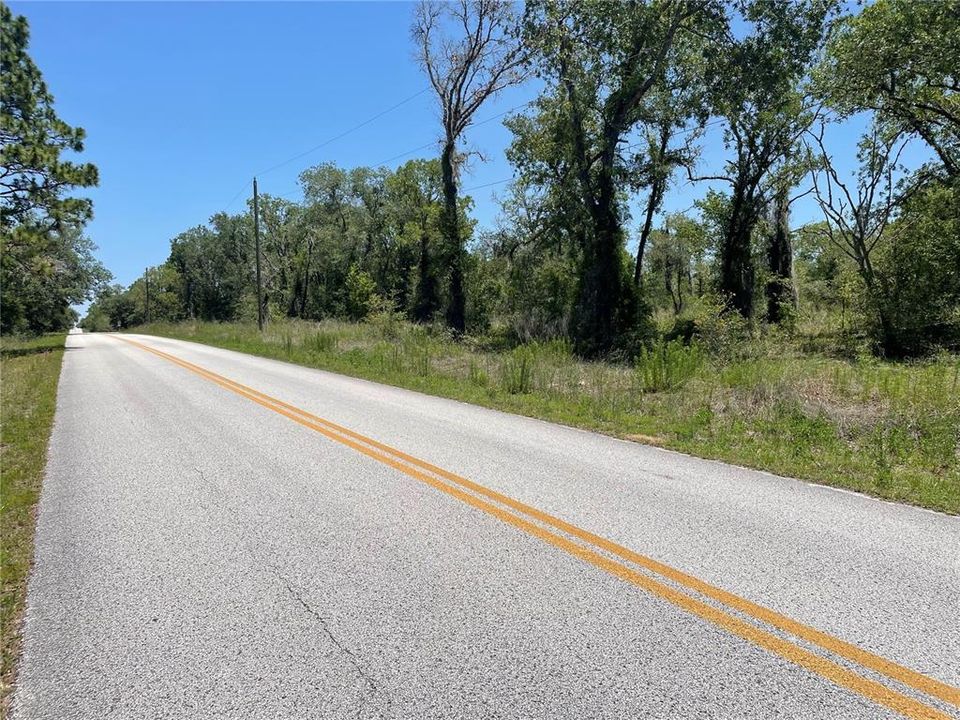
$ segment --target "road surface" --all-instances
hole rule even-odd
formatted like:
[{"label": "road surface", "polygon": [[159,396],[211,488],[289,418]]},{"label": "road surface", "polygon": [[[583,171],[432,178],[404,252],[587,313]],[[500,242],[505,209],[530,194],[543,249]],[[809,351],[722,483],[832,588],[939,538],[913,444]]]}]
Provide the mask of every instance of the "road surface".
[{"label": "road surface", "polygon": [[36,563],[29,585],[22,666],[14,701],[14,718],[767,718],[960,718],[960,519],[350,378],[185,342],[142,336],[72,335],[68,338],[37,528]]}]

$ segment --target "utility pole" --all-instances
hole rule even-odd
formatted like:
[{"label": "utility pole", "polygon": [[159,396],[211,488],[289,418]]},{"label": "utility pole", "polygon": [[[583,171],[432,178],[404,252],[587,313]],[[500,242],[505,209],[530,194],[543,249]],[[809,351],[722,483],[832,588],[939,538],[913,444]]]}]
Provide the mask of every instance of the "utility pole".
[{"label": "utility pole", "polygon": [[255,177],[253,180],[253,202],[256,270],[257,296],[257,314],[258,328],[262,333],[264,320],[261,273],[261,259],[260,242],[257,181]]},{"label": "utility pole", "polygon": [[150,293],[149,278],[149,268],[145,268],[144,278],[145,284],[145,320],[148,325],[150,322]]}]

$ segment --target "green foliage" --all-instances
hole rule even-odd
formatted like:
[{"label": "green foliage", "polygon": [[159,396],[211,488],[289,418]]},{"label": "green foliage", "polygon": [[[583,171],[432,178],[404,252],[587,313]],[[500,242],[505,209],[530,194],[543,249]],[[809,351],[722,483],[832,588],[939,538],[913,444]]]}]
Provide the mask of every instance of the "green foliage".
[{"label": "green foliage", "polygon": [[699,372],[705,361],[705,354],[698,344],[688,345],[679,340],[666,342],[659,340],[649,348],[644,348],[636,358],[634,364],[638,385],[643,392],[654,392],[678,389]]},{"label": "green foliage", "polygon": [[506,356],[501,367],[501,380],[503,388],[510,394],[517,394],[528,393],[532,390],[535,365],[535,354],[528,346],[519,346]]},{"label": "green foliage", "polygon": [[63,198],[63,191],[72,187],[92,187],[98,183],[97,168],[91,164],[80,165],[60,158],[63,151],[82,152],[85,134],[82,129],[69,126],[58,117],[53,108],[53,99],[44,82],[40,71],[27,53],[30,32],[24,16],[15,16],[5,4],[0,4],[0,74],[3,78],[0,108],[0,137],[2,141],[2,164],[4,171],[0,184],[3,202],[3,229],[27,225],[47,228],[67,224],[79,224],[92,217],[92,204],[90,199]]},{"label": "green foliage", "polygon": [[630,3],[566,3],[546,0],[528,3],[524,28],[525,41],[537,51],[537,66],[547,88],[535,107],[532,121],[516,121],[512,128],[517,136],[510,157],[520,167],[523,183],[544,189],[548,206],[571,205],[576,209],[564,212],[579,255],[577,292],[569,324],[579,352],[589,356],[603,355],[621,346],[620,335],[633,333],[640,309],[624,256],[626,207],[618,186],[631,177],[644,175],[635,158],[620,152],[621,141],[642,121],[655,115],[658,123],[682,125],[694,111],[676,112],[684,103],[661,102],[678,86],[694,85],[700,81],[694,59],[701,34],[718,30],[721,3],[705,2],[692,7],[668,2]]},{"label": "green foliage", "polygon": [[812,0],[788,4],[766,0],[756,0],[744,4],[742,21],[748,32],[740,39],[731,34],[726,46],[710,58],[708,72],[716,112],[726,120],[724,143],[731,155],[720,178],[730,183],[730,203],[724,208],[723,229],[718,249],[717,289],[731,307],[749,320],[753,315],[756,274],[752,242],[764,210],[777,188],[773,175],[787,176],[795,174],[798,139],[815,118],[801,84],[811,68],[826,31],[836,0]]},{"label": "green foliage", "polygon": [[917,136],[930,146],[948,175],[955,178],[960,175],[960,87],[957,82],[957,69],[960,65],[960,2],[956,0],[877,0],[853,15],[848,16],[833,35],[823,62],[816,74],[816,85],[819,93],[843,116],[871,110],[888,133],[906,133]]},{"label": "green foliage", "polygon": [[[960,348],[960,179],[953,188],[949,184],[934,183],[913,196],[906,204],[901,215],[890,231],[891,241],[880,243],[873,263],[878,279],[875,301],[881,306],[890,324],[888,331],[894,334],[894,344],[901,355],[913,356],[926,354],[943,347]],[[867,325],[878,338],[883,329],[876,327],[875,321]]]},{"label": "green foliage", "polygon": [[351,319],[358,320],[365,318],[373,309],[376,303],[376,285],[371,276],[356,264],[350,267],[347,275],[345,288],[347,295],[347,314]]},{"label": "green foliage", "polygon": [[577,289],[576,269],[568,259],[551,254],[531,253],[516,254],[508,269],[506,278],[502,317],[514,336],[521,342],[528,342],[569,336],[571,312]]},{"label": "green foliage", "polygon": [[96,186],[98,180],[97,169],[92,164],[79,164],[63,159],[61,153],[83,151],[84,130],[67,125],[55,114],[52,98],[36,65],[27,53],[29,30],[25,17],[13,15],[7,5],[0,3],[0,122],[0,307],[0,332],[42,332],[69,328],[77,319],[68,306],[88,299],[93,291],[110,277],[93,255],[94,245],[82,233],[83,224],[93,216],[91,200],[65,196],[71,189]]}]

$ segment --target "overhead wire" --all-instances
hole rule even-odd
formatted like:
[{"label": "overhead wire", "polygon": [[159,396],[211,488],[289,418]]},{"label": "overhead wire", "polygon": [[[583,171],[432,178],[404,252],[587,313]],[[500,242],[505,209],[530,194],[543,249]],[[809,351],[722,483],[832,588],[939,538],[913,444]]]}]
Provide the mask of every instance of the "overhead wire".
[{"label": "overhead wire", "polygon": [[[429,90],[431,86],[425,86],[417,92],[387,108],[313,147],[288,158],[253,175],[253,177],[261,176],[280,168],[296,160],[306,156],[354,132],[415,99]],[[248,186],[248,180],[237,192],[226,205],[224,209],[229,209],[236,201]],[[276,197],[283,197],[283,194]],[[289,195],[294,193],[286,193]]]},{"label": "overhead wire", "polygon": [[285,160],[257,173],[256,176],[260,176],[266,174],[308,155],[344,137],[369,124],[422,95],[431,88],[427,86],[416,93],[388,108],[338,134],[307,150],[290,157]]},{"label": "overhead wire", "polygon": [[[435,146],[438,140],[431,140],[431,141],[370,164],[370,167],[378,167],[407,156],[419,151]],[[477,127],[491,122],[519,109],[527,106],[534,102],[534,99],[526,102],[516,105],[477,122],[471,124],[471,127]],[[274,197],[288,197],[295,194],[301,190],[295,189],[288,192],[276,195]]]},{"label": "overhead wire", "polygon": [[244,182],[244,183],[228,203],[224,206],[224,210],[228,210],[240,196],[248,187],[249,180]]},{"label": "overhead wire", "polygon": [[[292,156],[259,172],[255,176],[261,176],[278,169],[296,160],[304,157],[354,132],[415,99],[428,91],[431,87],[427,86],[417,92],[386,109],[309,149]],[[372,167],[377,167],[433,146],[438,142],[433,140],[372,164]],[[472,124],[471,127],[477,127],[493,121],[531,104],[536,100],[531,100],[519,104]],[[513,177],[460,189],[463,193],[502,184],[514,179]],[[723,121],[721,117],[698,127],[690,128],[679,131],[676,135],[686,135],[713,126]],[[298,187],[288,192],[272,195],[278,198],[286,198],[302,192],[302,188]],[[227,204],[225,210],[231,207],[247,186],[246,182]],[[638,142],[625,146],[627,150],[638,146],[643,142]]]}]

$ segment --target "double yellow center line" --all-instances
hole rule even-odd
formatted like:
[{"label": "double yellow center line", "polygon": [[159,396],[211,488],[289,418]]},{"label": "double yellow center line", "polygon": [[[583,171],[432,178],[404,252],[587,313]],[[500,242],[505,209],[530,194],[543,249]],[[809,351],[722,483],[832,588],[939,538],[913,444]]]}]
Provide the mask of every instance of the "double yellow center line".
[{"label": "double yellow center line", "polygon": [[960,690],[872,653],[736,595],[486,487],[299,408],[165,352],[127,338],[117,338],[171,362],[347,447],[424,483],[650,593],[686,611],[830,681],[912,719],[946,720],[951,716],[896,689],[870,678],[759,626],[765,624],[851,662],[906,687],[960,708]]}]

